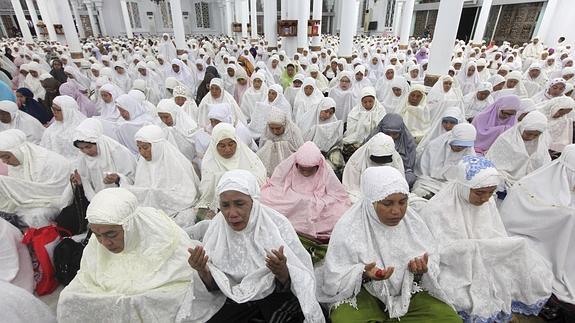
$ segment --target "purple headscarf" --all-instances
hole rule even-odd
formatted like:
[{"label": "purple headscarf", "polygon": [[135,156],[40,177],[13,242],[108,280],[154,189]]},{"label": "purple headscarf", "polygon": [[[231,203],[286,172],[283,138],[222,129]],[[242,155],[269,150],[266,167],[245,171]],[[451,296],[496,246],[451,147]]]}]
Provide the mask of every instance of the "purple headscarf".
[{"label": "purple headscarf", "polygon": [[96,104],[93,102],[81,92],[76,82],[72,82],[68,81],[60,86],[59,91],[61,95],[67,95],[75,99],[79,106],[80,112],[89,118],[97,114]]},{"label": "purple headscarf", "polygon": [[519,97],[515,95],[509,95],[498,98],[495,102],[488,106],[473,119],[472,123],[475,127],[477,131],[477,135],[475,143],[475,149],[477,153],[485,154],[490,147],[500,134],[513,126],[516,122],[516,118],[510,117],[503,119],[500,118],[499,113],[502,110],[513,110],[518,111],[521,105],[521,101]]},{"label": "purple headscarf", "polygon": [[420,64],[422,60],[427,60],[428,58],[428,49],[425,47],[421,47],[418,52],[415,57],[416,57],[417,63]]}]

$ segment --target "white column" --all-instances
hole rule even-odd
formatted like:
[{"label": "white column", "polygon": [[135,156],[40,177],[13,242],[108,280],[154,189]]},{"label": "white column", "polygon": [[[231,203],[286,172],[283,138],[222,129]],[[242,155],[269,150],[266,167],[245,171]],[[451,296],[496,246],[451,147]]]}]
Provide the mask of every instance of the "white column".
[{"label": "white column", "polygon": [[121,0],[120,2],[122,14],[126,31],[127,36],[130,40],[131,39],[133,38],[133,34],[132,29],[130,22],[128,8],[127,10],[127,5],[125,0]]},{"label": "white column", "polygon": [[12,5],[14,9],[15,14],[17,18],[17,21],[24,39],[25,43],[30,44],[34,43],[34,41],[31,33],[28,27],[27,21],[24,14],[23,9],[19,0],[11,0]]},{"label": "white column", "polygon": [[[409,37],[410,33],[413,14],[414,4],[414,0],[406,0],[403,6],[403,11],[401,20],[400,43],[399,41],[400,46],[407,46],[409,42]],[[447,2],[450,2],[463,3],[463,0],[451,0]],[[457,25],[454,30],[457,31]],[[459,17],[456,18],[459,20]]]},{"label": "white column", "polygon": [[310,4],[309,0],[290,0],[296,2],[297,1],[299,4],[298,22],[297,33],[297,45],[298,49],[308,48],[308,22],[310,15]]},{"label": "white column", "polygon": [[447,74],[451,61],[454,43],[457,33],[463,5],[463,1],[459,0],[460,1],[446,1],[440,2],[438,14],[435,27],[433,34],[433,39],[431,45],[427,73],[436,76]]},{"label": "white column", "polygon": [[93,0],[95,6],[97,11],[97,15],[102,36],[108,36],[104,18],[103,5],[103,0]]},{"label": "white column", "polygon": [[353,39],[356,33],[358,20],[359,2],[358,0],[341,0],[340,20],[341,24],[340,35],[340,43],[338,51],[338,56],[343,57],[351,57],[353,50]]},{"label": "white column", "polygon": [[231,25],[233,21],[234,23],[232,8],[231,4],[231,0],[225,0],[226,20],[225,32],[226,32],[229,37],[230,37],[234,34],[233,33]]},{"label": "white column", "polygon": [[257,8],[256,3],[257,5],[257,0],[250,0],[250,11],[251,31],[251,40],[254,41],[258,38],[257,27]]},{"label": "white column", "polygon": [[86,38],[85,32],[83,26],[80,15],[78,11],[78,4],[76,0],[70,0],[72,7],[72,9],[74,16],[76,24],[80,38]]},{"label": "white column", "polygon": [[46,26],[48,34],[48,37],[50,41],[57,41],[57,35],[54,28],[53,24],[53,20],[51,18],[46,1],[47,0],[37,0],[37,2],[41,17],[42,17],[42,21]]},{"label": "white column", "polygon": [[483,0],[483,2],[478,20],[473,38],[473,44],[481,45],[485,31],[492,3],[492,0]]},{"label": "white column", "polygon": [[71,57],[77,59],[82,57],[82,49],[76,28],[74,22],[71,9],[68,1],[55,1],[53,2],[56,7],[59,14],[60,22],[63,28],[66,41],[68,45],[71,55]]},{"label": "white column", "polygon": [[277,1],[267,1],[263,0],[264,12],[264,37],[268,42],[267,47],[268,45],[268,51],[270,51],[277,48]]},{"label": "white column", "polygon": [[323,0],[313,0],[313,6],[312,19],[315,20],[319,20],[320,22],[318,29],[319,31],[319,35],[317,36],[313,36],[311,40],[311,46],[312,46],[314,50],[318,50],[321,45],[321,28],[322,14]]},{"label": "white column", "polygon": [[36,33],[38,40],[44,40],[44,36],[41,34],[41,30],[40,29],[37,25],[39,20],[38,17],[37,12],[35,8],[32,0],[26,0],[26,5],[30,16],[34,25],[34,29]]},{"label": "white column", "polygon": [[398,36],[400,35],[401,17],[402,12],[404,3],[400,1],[396,1],[396,5],[394,13],[393,26],[393,32],[394,36]]},{"label": "white column", "polygon": [[181,5],[181,0],[170,0],[171,13],[174,32],[175,43],[177,51],[183,51],[186,49],[185,34],[183,19]]},{"label": "white column", "polygon": [[249,18],[248,15],[249,10],[247,0],[239,0],[241,1],[240,5],[241,15],[242,33],[241,34],[242,38],[247,38],[248,36],[248,29],[247,27]]},{"label": "white column", "polygon": [[542,21],[536,34],[539,38],[541,42],[548,43],[552,45],[555,40],[550,40],[546,39],[547,35],[552,24],[557,22],[553,21],[559,0],[548,0],[545,9]]},{"label": "white column", "polygon": [[84,0],[84,4],[86,5],[88,14],[89,16],[89,20],[91,25],[92,31],[93,36],[96,37],[100,36],[100,33],[97,25],[96,22],[93,11],[93,3],[89,0]]},{"label": "white column", "polygon": [[280,5],[280,16],[281,20],[287,20],[288,14],[287,15],[288,10],[288,6],[287,2],[289,1],[285,0],[281,0]]},{"label": "white column", "polygon": [[[286,4],[281,8],[282,14],[282,20],[298,20],[300,9],[298,0],[283,0],[282,5]],[[282,49],[286,51],[286,55],[291,59],[296,51],[297,50],[298,42],[297,37],[289,36],[291,37],[282,37]]]}]

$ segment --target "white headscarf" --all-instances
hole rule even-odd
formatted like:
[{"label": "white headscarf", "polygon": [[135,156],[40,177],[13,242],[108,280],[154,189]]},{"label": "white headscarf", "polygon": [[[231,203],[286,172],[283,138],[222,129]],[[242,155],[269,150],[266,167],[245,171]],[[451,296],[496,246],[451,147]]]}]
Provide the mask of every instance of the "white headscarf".
[{"label": "white headscarf", "polygon": [[[394,77],[393,81],[387,86],[383,96],[379,96],[383,105],[387,113],[399,113],[401,101],[402,103],[407,96],[410,88],[410,86],[406,79],[402,77]],[[393,88],[401,89],[401,96],[396,96],[394,92],[393,93]]]},{"label": "white headscarf", "polygon": [[71,283],[62,291],[58,304],[58,322],[101,321],[119,320],[124,321],[154,321],[160,317],[173,322],[190,285],[202,282],[192,280],[193,271],[186,262],[189,256],[186,248],[193,247],[193,243],[184,231],[180,228],[160,210],[138,206],[139,201],[133,194],[123,188],[108,188],[98,193],[93,199],[86,212],[88,223],[95,224],[121,225],[124,232],[124,250],[116,254],[109,251],[93,235],[84,250],[79,272]]},{"label": "white headscarf", "polygon": [[193,297],[189,297],[182,307],[182,311],[178,314],[179,319],[201,322],[208,321],[224,304],[227,297],[239,304],[265,298],[273,292],[275,287],[275,277],[265,265],[266,254],[272,250],[283,246],[289,272],[292,291],[299,301],[306,322],[315,323],[324,322],[323,314],[315,296],[315,279],[311,258],[301,244],[293,227],[286,217],[259,202],[259,180],[249,171],[238,169],[224,173],[218,183],[214,193],[218,195],[228,191],[236,191],[250,196],[253,202],[247,226],[242,231],[234,231],[225,220],[224,215],[220,212],[211,220],[203,241],[204,249],[209,258],[208,268],[221,293],[209,292],[201,282],[193,284]]},{"label": "white headscarf", "polygon": [[32,116],[20,110],[15,102],[5,100],[7,101],[0,101],[0,110],[9,113],[11,117],[11,121],[7,124],[0,122],[0,132],[9,129],[16,129],[20,130],[26,134],[26,140],[32,143],[38,144],[41,140],[46,128],[36,119]]},{"label": "white headscarf", "polygon": [[[306,77],[303,82],[301,89],[297,94],[294,101],[293,107],[293,111],[295,123],[300,129],[310,129],[310,120],[313,124],[313,116],[315,113],[315,106],[320,102],[323,97],[323,95],[315,85],[315,80],[310,77]],[[311,95],[307,96],[304,91],[306,86],[310,86],[313,87],[313,91]]]},{"label": "white headscarf", "polygon": [[[492,84],[489,82],[481,82],[478,86],[475,92],[472,92],[463,97],[463,104],[465,112],[465,118],[467,119],[475,117],[479,113],[486,107],[493,103],[495,101],[491,95],[493,88]],[[477,92],[489,91],[490,95],[485,99],[481,101],[477,99]]]},{"label": "white headscarf", "polygon": [[72,161],[75,161],[78,157],[78,152],[73,143],[73,135],[75,132],[76,128],[86,117],[79,111],[79,107],[76,101],[71,96],[58,96],[53,101],[54,104],[61,108],[63,119],[62,121],[55,120],[46,130],[43,135],[40,145],[43,147],[58,153]]},{"label": "white headscarf", "polygon": [[99,91],[101,92],[105,92],[110,94],[112,98],[110,103],[105,103],[102,99],[102,104],[98,108],[100,114],[99,118],[107,121],[114,122],[118,122],[121,118],[119,112],[116,108],[115,104],[115,100],[119,97],[124,93],[116,84],[109,83],[102,86]]},{"label": "white headscarf", "polygon": [[139,152],[134,138],[136,132],[145,125],[150,125],[156,123],[157,117],[151,115],[145,107],[133,97],[128,94],[123,94],[115,100],[116,106],[121,108],[129,113],[129,119],[119,123],[116,132],[119,142],[128,148],[135,155]]},{"label": "white headscarf", "polygon": [[[378,100],[375,89],[369,86],[362,89],[359,101],[355,107],[351,111],[348,116],[347,123],[347,128],[342,141],[347,144],[352,144],[363,143],[377,126],[386,113],[385,109]],[[362,104],[362,99],[369,96],[373,97],[374,101],[373,107],[369,110],[365,109]]]},{"label": "white headscarf", "polygon": [[[405,96],[404,101],[400,103],[399,113],[402,117],[406,126],[417,141],[421,139],[429,129],[431,121],[431,115],[426,103],[427,100],[425,92],[425,87],[422,85],[413,85],[410,89],[409,93]],[[423,96],[421,100],[417,106],[412,106],[409,102],[409,95],[415,91],[419,91]]]},{"label": "white headscarf", "polygon": [[198,129],[196,122],[181,108],[171,99],[165,99],[160,101],[156,109],[157,113],[166,113],[170,114],[173,123],[172,126],[168,126],[163,122],[161,122],[161,126],[166,132],[168,137],[168,141],[174,142],[179,150],[187,159],[191,161],[195,158],[194,137]]},{"label": "white headscarf", "polygon": [[426,253],[429,255],[428,272],[423,275],[420,286],[434,297],[449,303],[438,283],[439,267],[437,244],[425,224],[416,212],[408,207],[402,220],[394,227],[387,226],[378,219],[373,203],[383,200],[394,193],[409,194],[409,187],[399,170],[384,165],[383,167],[370,167],[363,172],[361,179],[361,198],[340,219],[333,230],[323,266],[317,269],[318,291],[318,300],[323,303],[328,303],[336,306],[342,303],[356,304],[356,297],[362,287],[362,277],[365,265],[374,262],[378,268],[394,267],[395,271],[388,280],[371,281],[363,286],[368,292],[384,304],[390,318],[399,318],[407,313],[412,295],[421,288],[414,283],[414,275],[406,268],[409,261]]},{"label": "white headscarf", "polygon": [[[337,82],[335,86],[330,89],[328,96],[333,99],[336,103],[337,107],[336,112],[336,117],[344,122],[347,122],[347,118],[349,113],[353,108],[355,104],[355,96],[351,86],[354,78],[352,74],[348,71],[342,71],[334,80]],[[340,80],[344,77],[349,78],[349,87],[347,90],[343,90],[340,86]]]},{"label": "white headscarf", "polygon": [[[241,99],[241,110],[244,115],[251,119],[251,116],[257,102],[261,102],[267,99],[268,86],[266,84],[266,78],[262,72],[257,72],[251,75],[252,85],[245,91]],[[261,81],[261,87],[257,90],[253,87],[253,82],[257,79]]]},{"label": "white headscarf", "polygon": [[417,153],[420,155],[429,143],[433,140],[446,132],[447,132],[443,126],[443,119],[448,118],[456,119],[458,124],[465,122],[464,116],[459,106],[452,106],[445,109],[442,114],[435,119],[425,135],[421,140],[417,146]]},{"label": "white headscarf", "polygon": [[[573,137],[573,118],[575,106],[575,101],[569,97],[561,96],[539,104],[536,108],[547,117],[549,134],[551,139],[550,149],[556,151],[561,152],[566,145],[572,143]],[[561,109],[571,109],[571,112],[568,113],[559,118],[554,118],[554,115]]]},{"label": "white headscarf", "polygon": [[231,109],[233,118],[232,119],[232,124],[235,125],[239,121],[243,123],[244,125],[247,124],[247,120],[240,108],[235,100],[232,95],[225,91],[222,80],[218,78],[213,78],[210,82],[210,86],[216,86],[221,89],[221,93],[219,98],[214,98],[211,93],[206,94],[200,103],[198,109],[198,118],[197,122],[200,127],[207,127],[210,123],[208,115],[210,109],[210,105],[213,105],[222,103],[226,103],[230,105],[232,109]]},{"label": "white headscarf", "polygon": [[343,137],[343,121],[337,119],[335,113],[330,119],[323,121],[320,118],[320,112],[333,108],[337,111],[336,103],[331,97],[326,97],[321,100],[320,104],[318,104],[316,110],[315,123],[309,130],[304,133],[303,137],[305,141],[313,141],[322,152],[329,152],[332,148],[340,143]]}]

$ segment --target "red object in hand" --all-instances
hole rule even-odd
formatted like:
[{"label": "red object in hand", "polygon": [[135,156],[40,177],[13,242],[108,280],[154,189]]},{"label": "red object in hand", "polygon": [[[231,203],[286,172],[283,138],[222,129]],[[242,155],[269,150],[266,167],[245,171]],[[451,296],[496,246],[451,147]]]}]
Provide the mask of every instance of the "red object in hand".
[{"label": "red object in hand", "polygon": [[378,278],[383,278],[384,274],[384,273],[383,269],[379,269],[375,272],[375,276]]}]

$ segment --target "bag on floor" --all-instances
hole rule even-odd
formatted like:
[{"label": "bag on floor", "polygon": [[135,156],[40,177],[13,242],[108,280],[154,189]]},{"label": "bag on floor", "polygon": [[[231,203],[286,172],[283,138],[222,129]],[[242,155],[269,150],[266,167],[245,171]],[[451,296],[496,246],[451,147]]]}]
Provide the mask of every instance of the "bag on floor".
[{"label": "bag on floor", "polygon": [[91,235],[91,231],[89,230],[85,238],[79,242],[78,242],[71,237],[66,237],[61,240],[54,250],[54,267],[56,279],[61,283],[66,286],[74,279],[79,269],[84,247],[86,246]]}]

